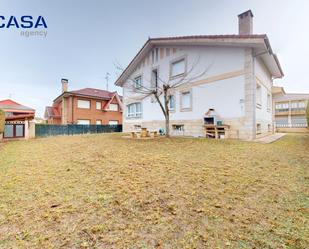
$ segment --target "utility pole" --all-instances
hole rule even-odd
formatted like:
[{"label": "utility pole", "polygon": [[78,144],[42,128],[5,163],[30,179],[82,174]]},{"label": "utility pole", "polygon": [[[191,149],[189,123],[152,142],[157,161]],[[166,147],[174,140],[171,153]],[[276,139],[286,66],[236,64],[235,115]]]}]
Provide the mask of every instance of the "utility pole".
[{"label": "utility pole", "polygon": [[106,81],[106,90],[109,91],[109,87],[108,83],[110,74],[107,72],[105,77]]}]

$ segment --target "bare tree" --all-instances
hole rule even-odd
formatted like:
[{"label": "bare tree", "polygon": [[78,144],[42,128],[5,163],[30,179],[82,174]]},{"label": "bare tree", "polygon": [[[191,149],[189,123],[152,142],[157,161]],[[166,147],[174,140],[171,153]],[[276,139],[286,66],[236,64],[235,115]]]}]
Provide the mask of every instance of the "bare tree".
[{"label": "bare tree", "polygon": [[[139,85],[135,78],[128,78],[124,87],[134,93],[140,94],[136,99],[142,100],[148,97],[153,96],[156,101],[159,105],[162,112],[165,118],[165,133],[166,137],[170,137],[170,97],[174,91],[198,79],[206,74],[212,64],[208,66],[201,72],[193,76],[193,72],[197,65],[201,57],[199,57],[192,65],[186,73],[176,78],[178,79],[168,77],[167,81],[163,79],[157,74],[152,76],[151,79],[148,79],[143,76],[143,84]],[[124,69],[119,63],[115,63],[116,69],[122,73]]]}]

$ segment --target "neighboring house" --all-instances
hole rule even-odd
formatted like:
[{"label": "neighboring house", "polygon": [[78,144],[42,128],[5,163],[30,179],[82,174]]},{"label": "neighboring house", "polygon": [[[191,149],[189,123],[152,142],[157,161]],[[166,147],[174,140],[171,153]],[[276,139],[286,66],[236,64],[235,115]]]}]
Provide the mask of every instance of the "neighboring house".
[{"label": "neighboring house", "polygon": [[121,97],[115,92],[111,92],[99,89],[87,88],[72,91],[68,91],[68,80],[64,79],[61,80],[62,86],[62,94],[55,99],[52,106],[47,106],[45,110],[45,117],[47,120],[48,124],[65,124],[104,125],[109,124],[111,125],[122,124],[122,106]]},{"label": "neighboring house", "polygon": [[275,113],[275,125],[278,131],[291,131],[293,132],[306,130],[308,126],[306,118],[306,109],[309,98],[309,94],[295,93],[286,93],[282,87],[273,87],[273,97]]},{"label": "neighboring house", "polygon": [[12,100],[8,99],[0,101],[0,109],[4,110],[5,114],[5,130],[3,136],[4,139],[25,138],[29,138],[34,136],[34,123],[31,123],[35,116],[35,110],[29,107],[20,104]]},{"label": "neighboring house", "polygon": [[[213,108],[225,125],[231,125],[228,137],[251,140],[259,136],[263,136],[273,132],[272,96],[271,91],[273,84],[273,79],[284,77],[278,60],[271,48],[269,40],[265,34],[260,35],[252,34],[252,13],[250,10],[239,15],[239,35],[210,35],[175,37],[159,38],[150,38],[144,45],[118,79],[116,85],[123,87],[123,102],[126,107],[123,114],[123,125],[124,133],[142,127],[152,130],[164,129],[164,117],[158,104],[151,96],[145,97],[130,88],[130,82],[134,79],[136,87],[145,86],[151,88],[160,83],[160,79],[173,83],[178,80],[180,76],[190,74],[194,76],[199,74],[208,68],[206,74],[186,83],[175,89],[170,98],[170,123],[171,135],[181,134],[192,136],[205,136],[204,123],[204,117]],[[154,79],[154,84],[149,83],[146,79]]]}]

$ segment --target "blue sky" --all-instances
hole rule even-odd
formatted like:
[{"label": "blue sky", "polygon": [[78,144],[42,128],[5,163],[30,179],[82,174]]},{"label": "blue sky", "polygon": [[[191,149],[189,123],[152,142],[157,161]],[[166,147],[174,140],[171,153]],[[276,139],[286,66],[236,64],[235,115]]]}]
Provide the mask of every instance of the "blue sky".
[{"label": "blue sky", "polygon": [[244,11],[251,9],[254,15],[254,33],[266,33],[270,39],[273,50],[278,54],[285,76],[282,80],[276,80],[275,84],[284,86],[287,92],[309,92],[309,81],[307,77],[309,50],[309,33],[305,27],[309,22],[309,1],[304,0],[284,1],[275,0],[271,1],[263,0],[224,0],[220,1],[202,0],[168,0],[144,1],[133,0],[123,1],[117,0],[109,1],[91,0],[87,1],[77,0],[51,0],[47,1],[37,0],[1,0],[0,16],[13,16],[19,17],[23,15],[44,16],[48,26],[46,37],[21,37],[19,29],[0,29],[0,99],[5,99],[10,96],[15,100],[36,109],[38,116],[43,116],[45,105],[52,105],[52,100],[60,94],[61,88],[60,82],[61,78],[69,78],[69,90],[90,87],[105,89],[106,85],[105,75],[108,71],[111,75],[109,89],[121,91],[112,84],[116,78],[116,70],[113,62],[118,61],[121,65],[126,66],[149,37],[209,34],[234,34],[238,32],[237,15]]}]

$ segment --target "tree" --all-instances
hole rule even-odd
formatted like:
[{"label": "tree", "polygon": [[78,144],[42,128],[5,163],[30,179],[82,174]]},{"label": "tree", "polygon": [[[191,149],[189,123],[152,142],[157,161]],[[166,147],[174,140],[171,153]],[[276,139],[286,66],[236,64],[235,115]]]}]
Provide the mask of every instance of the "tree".
[{"label": "tree", "polygon": [[[153,97],[160,107],[165,119],[165,133],[166,137],[170,137],[170,99],[173,92],[183,86],[198,79],[202,76],[206,74],[212,64],[207,67],[201,72],[195,75],[193,75],[194,70],[199,62],[200,56],[192,65],[186,73],[176,78],[167,77],[169,78],[167,80],[163,79],[159,76],[158,72],[153,74],[149,80],[143,76],[143,83],[139,85],[135,78],[128,78],[125,85],[123,87],[129,90],[134,93],[140,94],[139,99],[140,101],[148,97]],[[115,64],[117,70],[118,70],[122,73],[124,72],[124,68],[122,67],[118,64]]]},{"label": "tree", "polygon": [[4,133],[5,123],[5,113],[4,111],[0,109],[0,134]]},{"label": "tree", "polygon": [[308,128],[309,126],[309,101],[308,99],[306,111],[307,123]]}]

